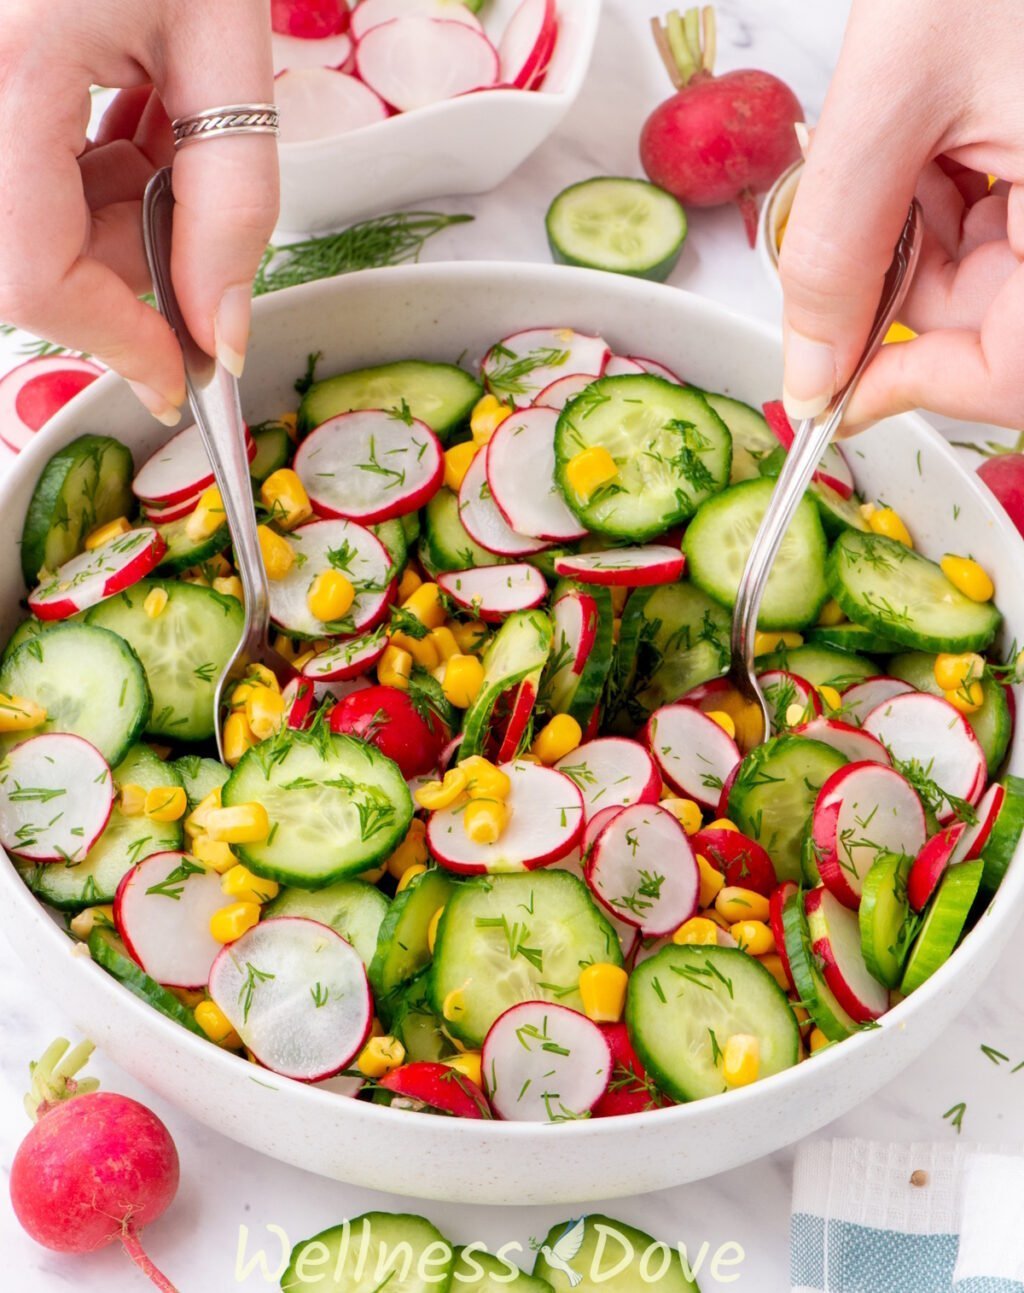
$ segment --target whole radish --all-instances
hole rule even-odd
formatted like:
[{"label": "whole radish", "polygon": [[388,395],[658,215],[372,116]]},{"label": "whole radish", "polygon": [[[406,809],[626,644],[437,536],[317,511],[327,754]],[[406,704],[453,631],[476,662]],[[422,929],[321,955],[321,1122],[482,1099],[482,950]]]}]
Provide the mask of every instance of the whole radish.
[{"label": "whole radish", "polygon": [[349,11],[346,0],[271,0],[272,27],[276,33],[308,39],[323,39],[346,31],[349,24]]},{"label": "whole radish", "polygon": [[1014,525],[1024,536],[1024,452],[1002,452],[987,458],[977,469],[977,473],[1003,506]]},{"label": "whole radish", "polygon": [[684,205],[710,207],[735,203],[742,214],[751,246],[755,243],[757,216],[756,194],[769,188],[787,166],[801,155],[792,125],[805,117],[799,101],[786,84],[770,73],[749,69],[732,71],[717,77],[713,75],[716,42],[715,13],[711,7],[670,13],[664,25],[653,19],[654,36],[677,93],[653,111],[643,128],[640,143],[641,161],[651,181],[675,196]]},{"label": "whole radish", "polygon": [[10,1191],[14,1212],[25,1231],[41,1245],[60,1252],[85,1254],[118,1240],[131,1259],[162,1293],[177,1293],[173,1285],[152,1263],[142,1246],[138,1233],[163,1213],[175,1197],[179,1179],[178,1155],[167,1128],[149,1109],[123,1095],[98,1091],[96,1079],[75,1077],[94,1049],[87,1041],[68,1051],[68,1042],[58,1038],[31,1069],[33,1083],[24,1103],[35,1124],[17,1151],[11,1168]]}]

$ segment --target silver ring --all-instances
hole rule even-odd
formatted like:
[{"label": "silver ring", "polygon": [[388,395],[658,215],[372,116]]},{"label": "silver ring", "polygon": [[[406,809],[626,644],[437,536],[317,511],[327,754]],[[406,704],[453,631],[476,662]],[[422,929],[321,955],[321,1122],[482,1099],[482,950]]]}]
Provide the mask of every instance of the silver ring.
[{"label": "silver ring", "polygon": [[205,110],[195,114],[173,120],[172,127],[176,149],[193,142],[212,138],[220,138],[248,134],[267,134],[276,136],[279,132],[279,113],[275,104],[263,103],[229,105]]}]

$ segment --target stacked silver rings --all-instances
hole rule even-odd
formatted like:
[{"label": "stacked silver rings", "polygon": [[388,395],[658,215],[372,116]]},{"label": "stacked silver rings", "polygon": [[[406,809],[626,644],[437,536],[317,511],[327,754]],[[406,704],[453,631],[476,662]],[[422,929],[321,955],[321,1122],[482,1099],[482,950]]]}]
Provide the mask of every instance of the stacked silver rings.
[{"label": "stacked silver rings", "polygon": [[174,120],[172,126],[176,148],[205,139],[221,138],[247,134],[266,134],[276,136],[279,132],[279,113],[275,105],[267,103],[229,105],[204,111]]}]

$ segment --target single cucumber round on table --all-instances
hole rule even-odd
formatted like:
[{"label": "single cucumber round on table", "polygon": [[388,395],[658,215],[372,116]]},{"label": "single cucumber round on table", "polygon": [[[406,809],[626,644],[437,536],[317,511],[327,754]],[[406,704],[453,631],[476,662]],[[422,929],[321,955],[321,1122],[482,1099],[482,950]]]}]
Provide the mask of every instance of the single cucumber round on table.
[{"label": "single cucumber round on table", "polygon": [[842,1041],[858,1030],[859,1025],[843,1008],[826,982],[818,960],[812,950],[810,933],[804,907],[804,894],[796,889],[785,901],[783,909],[784,942],[786,957],[799,1000],[810,1015],[814,1023],[831,1043]]},{"label": "single cucumber round on table", "polygon": [[92,960],[135,996],[184,1028],[205,1038],[205,1034],[196,1021],[193,1012],[180,1001],[178,997],[151,978],[127,952],[123,944],[113,928],[94,927],[86,943]]},{"label": "single cucumber round on table", "polygon": [[[556,481],[568,505],[588,531],[636,542],[655,537],[692,516],[702,502],[727,485],[731,461],[731,439],[728,429],[699,393],[650,375],[602,378],[592,383],[562,410],[555,433]],[[568,465],[580,454],[590,448],[604,448],[615,461],[618,475],[584,500],[574,490]]]},{"label": "single cucumber round on table", "polygon": [[446,904],[454,889],[454,883],[447,873],[438,869],[431,869],[420,875],[394,899],[378,932],[377,945],[369,967],[369,977],[377,1008],[387,1016],[394,1006],[396,993],[425,969],[432,959],[429,935],[430,925],[438,910]]},{"label": "single cucumber round on table", "polygon": [[332,928],[354,947],[367,967],[376,950],[379,931],[390,905],[388,898],[376,887],[360,879],[339,881],[322,889],[312,891],[291,887],[284,888],[274,900],[264,906],[262,916],[268,919],[279,916],[302,917],[318,921]]},{"label": "single cucumber round on table", "polygon": [[877,858],[864,879],[858,916],[860,925],[862,950],[868,970],[880,983],[890,988],[898,988],[913,931],[913,920],[907,896],[907,879],[913,859],[902,854],[886,853]]},{"label": "single cucumber round on table", "polygon": [[460,517],[458,496],[446,487],[441,487],[424,509],[423,528],[419,545],[419,556],[426,570],[433,575],[444,572],[503,563],[506,559],[492,554],[477,543],[467,532]]},{"label": "single cucumber round on table", "polygon": [[900,989],[905,996],[917,989],[947,961],[958,945],[980,887],[984,866],[983,860],[974,860],[955,864],[948,867],[927,910],[907,960]]},{"label": "single cucumber round on table", "polygon": [[286,1293],[298,1293],[306,1289],[324,1293],[426,1293],[450,1289],[455,1250],[431,1223],[417,1215],[379,1212],[370,1212],[296,1243],[279,1286]]},{"label": "single cucumber round on table", "polygon": [[[749,553],[774,491],[774,482],[759,479],[740,482],[702,504],[686,532],[683,543],[691,581],[722,604],[732,609]],[[810,499],[802,499],[780,547],[761,604],[758,622],[762,629],[795,629],[814,623],[828,595],[825,579],[826,540],[817,511]]]},{"label": "single cucumber round on table", "polygon": [[902,645],[922,651],[945,652],[981,651],[992,643],[1002,618],[992,603],[977,603],[958,591],[938,565],[896,541],[878,534],[847,531],[838,538],[829,556],[827,571],[829,591],[849,618]]},{"label": "single cucumber round on table", "polygon": [[538,1250],[533,1273],[547,1281],[556,1293],[572,1289],[579,1293],[637,1293],[647,1289],[654,1293],[699,1293],[698,1284],[685,1273],[680,1253],[677,1249],[632,1226],[600,1214],[592,1214],[555,1225]]},{"label": "single cucumber round on table", "polygon": [[555,262],[616,272],[661,282],[667,278],[679,260],[687,232],[686,212],[672,195],[644,180],[602,177],[574,184],[558,195],[549,208],[546,219],[547,236]]}]

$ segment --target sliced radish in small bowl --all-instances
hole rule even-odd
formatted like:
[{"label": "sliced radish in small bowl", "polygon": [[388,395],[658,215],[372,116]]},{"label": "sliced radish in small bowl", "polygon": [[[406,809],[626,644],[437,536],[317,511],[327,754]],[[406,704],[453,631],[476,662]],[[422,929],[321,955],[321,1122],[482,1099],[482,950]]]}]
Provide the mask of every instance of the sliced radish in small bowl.
[{"label": "sliced radish in small bowl", "polygon": [[583,582],[600,585],[637,587],[673,583],[679,579],[685,567],[685,558],[681,550],[667,545],[653,544],[637,547],[625,547],[601,552],[574,554],[556,558],[554,562],[556,574]]},{"label": "sliced radish in small bowl", "polygon": [[499,43],[501,83],[519,88],[528,88],[547,67],[557,35],[557,13],[555,0],[524,0],[511,18]]},{"label": "sliced radish in small bowl", "polygon": [[715,807],[726,780],[740,764],[742,756],[736,743],[715,720],[694,706],[675,702],[657,709],[646,724],[644,737],[666,782],[678,793],[710,808]]},{"label": "sliced radish in small bowl", "polygon": [[888,700],[898,695],[914,692],[915,688],[902,680],[885,676],[879,676],[866,679],[842,691],[843,713],[844,719],[862,726],[867,714]]},{"label": "sliced radish in small bowl", "polygon": [[486,461],[487,477],[491,495],[506,521],[517,533],[549,541],[568,542],[582,538],[587,532],[567,506],[555,482],[554,436],[559,414],[554,409],[535,407],[515,412],[501,424],[489,442]]},{"label": "sliced radish in small bowl", "polygon": [[843,1008],[856,1022],[867,1023],[880,1017],[889,1007],[889,991],[871,975],[864,959],[858,918],[827,889],[820,886],[806,895],[805,906],[813,952],[820,960],[826,982]]},{"label": "sliced radish in small bowl", "polygon": [[594,376],[586,374],[572,374],[556,380],[539,392],[532,407],[542,407],[561,411],[572,400],[596,380]]},{"label": "sliced radish in small bowl", "polygon": [[700,888],[700,875],[696,859],[683,827],[671,813],[655,804],[636,804],[614,813],[598,834],[588,855],[585,871],[587,883],[602,906],[626,923],[635,925],[645,937],[662,937],[671,934],[697,911]]},{"label": "sliced radish in small bowl", "polygon": [[480,29],[458,21],[413,15],[397,18],[372,28],[359,39],[356,48],[356,66],[360,79],[391,107],[404,112],[493,86],[499,81],[500,65],[497,51]]},{"label": "sliced radish in small bowl", "polygon": [[581,745],[556,763],[555,767],[570,778],[580,790],[583,796],[585,817],[589,820],[594,814],[609,806],[625,806],[636,803],[656,803],[660,797],[662,778],[657,764],[647,749],[637,741],[622,737],[598,737]]},{"label": "sliced radish in small bowl", "polygon": [[612,1056],[609,1044],[599,1027],[585,1016],[566,1007],[542,1001],[526,1001],[507,1010],[493,1023],[483,1043],[482,1064],[488,1098],[498,1117],[509,1120],[552,1123],[582,1117],[589,1113],[606,1092],[611,1073]]},{"label": "sliced radish in small bowl", "polygon": [[749,889],[768,897],[773,893],[778,883],[770,856],[760,843],[738,831],[720,827],[708,826],[698,831],[690,840],[696,854],[703,856],[725,877],[726,884]]},{"label": "sliced radish in small bowl", "polygon": [[518,408],[525,408],[534,402],[539,394],[557,379],[568,376],[591,375],[594,381],[601,375],[610,353],[609,347],[603,338],[579,333],[570,328],[534,328],[510,335],[492,347],[483,360],[482,373],[487,388],[500,399],[511,401]]},{"label": "sliced radish in small bowl", "polygon": [[386,120],[390,115],[388,107],[375,91],[356,77],[335,67],[289,67],[275,77],[275,101],[281,113],[280,141],[283,145],[298,144],[342,135]]},{"label": "sliced radish in small bowl", "polygon": [[128,588],[151,573],[160,562],[167,544],[155,528],[141,527],[120,535],[92,551],[84,552],[59,568],[54,575],[35,588],[28,598],[29,609],[41,620],[59,620],[83,611]]},{"label": "sliced radish in small bowl", "polygon": [[[204,446],[198,426],[193,424],[174,435],[144,463],[133,481],[133,491],[144,504],[164,508],[194,496],[213,483],[214,473]],[[256,446],[247,429],[246,436],[247,451],[250,461],[255,454]]]},{"label": "sliced radish in small bowl", "polygon": [[69,866],[82,861],[106,828],[115,796],[110,766],[97,749],[81,737],[60,733],[46,733],[27,739],[8,751],[0,764],[0,843],[8,852],[35,862],[63,862]]},{"label": "sliced radish in small bowl", "polygon": [[928,839],[914,859],[907,877],[907,899],[914,911],[923,912],[936,892],[944,874],[954,860],[960,843],[968,828],[964,822],[955,822]]},{"label": "sliced radish in small bowl", "polygon": [[389,642],[389,636],[380,629],[374,633],[346,639],[338,642],[317,654],[302,667],[303,677],[317,681],[335,681],[352,679],[368,672],[382,656]]},{"label": "sliced radish in small bowl", "polygon": [[487,622],[497,623],[510,614],[540,606],[549,592],[542,574],[534,567],[524,563],[504,565],[482,566],[439,574],[437,581],[442,590],[449,595],[456,604]]},{"label": "sliced radish in small bowl", "polygon": [[852,762],[873,762],[889,766],[891,761],[885,746],[874,736],[860,728],[839,720],[819,716],[792,729],[793,733],[814,740],[831,747]]},{"label": "sliced radish in small bowl", "polygon": [[[309,523],[291,532],[287,539],[296,552],[296,560],[283,579],[273,580],[269,584],[271,617],[284,633],[309,638],[337,635],[357,635],[373,628],[384,616],[394,588],[394,574],[388,552],[371,531],[354,522],[333,519]],[[329,569],[339,569],[351,582],[356,592],[355,600],[343,620],[327,623],[315,617],[306,602],[309,589],[317,575]]]},{"label": "sliced radish in small bowl", "polygon": [[16,453],[24,449],[39,430],[72,399],[99,377],[104,371],[91,361],[68,355],[49,355],[30,359],[0,377],[0,439]]},{"label": "sliced radish in small bowl", "polygon": [[508,556],[527,556],[542,551],[550,545],[546,542],[519,534],[509,525],[493,498],[487,472],[488,447],[476,454],[465,475],[459,493],[459,515],[468,534],[481,546],[497,555]]},{"label": "sliced radish in small bowl", "polygon": [[359,40],[373,28],[397,19],[417,15],[421,17],[459,22],[477,31],[483,31],[480,21],[462,0],[360,0],[353,10],[350,29],[354,39]]},{"label": "sliced radish in small bowl", "polygon": [[379,1086],[397,1098],[394,1107],[418,1110],[428,1109],[440,1114],[472,1119],[490,1119],[492,1115],[485,1094],[473,1081],[450,1066],[438,1062],[416,1061],[404,1065],[380,1079]]}]

